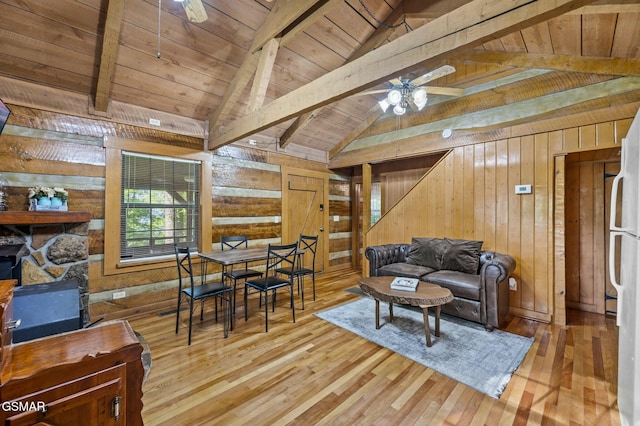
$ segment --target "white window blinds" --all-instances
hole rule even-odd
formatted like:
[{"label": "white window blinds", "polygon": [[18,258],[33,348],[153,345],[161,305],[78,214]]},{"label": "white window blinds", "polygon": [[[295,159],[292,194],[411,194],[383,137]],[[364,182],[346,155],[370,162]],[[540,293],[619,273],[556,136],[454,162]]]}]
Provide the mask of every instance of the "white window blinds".
[{"label": "white window blinds", "polygon": [[123,152],[122,173],[121,224],[121,260],[139,259],[174,254],[173,243],[195,248],[198,246],[198,203],[200,163],[195,161]]}]

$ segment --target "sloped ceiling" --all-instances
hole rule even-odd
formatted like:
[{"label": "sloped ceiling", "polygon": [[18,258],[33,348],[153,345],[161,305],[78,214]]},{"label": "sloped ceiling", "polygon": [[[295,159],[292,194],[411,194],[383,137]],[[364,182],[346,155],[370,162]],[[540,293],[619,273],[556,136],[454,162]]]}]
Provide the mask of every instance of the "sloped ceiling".
[{"label": "sloped ceiling", "polygon": [[[458,145],[585,124],[631,117],[640,105],[640,1],[581,1],[397,0],[202,0],[209,19],[199,24],[189,23],[182,5],[171,0],[0,0],[0,96],[5,102],[38,107],[150,127],[149,119],[159,120],[162,129],[204,138],[204,147],[213,150],[232,143],[323,161],[335,168],[435,153]],[[429,85],[464,88],[463,96],[431,96],[425,109],[398,117],[389,112],[383,114],[376,104],[385,94],[357,96],[365,90],[387,88],[392,77],[414,78],[445,64],[453,65],[457,71]],[[450,129],[451,137],[443,137],[443,130]]]}]

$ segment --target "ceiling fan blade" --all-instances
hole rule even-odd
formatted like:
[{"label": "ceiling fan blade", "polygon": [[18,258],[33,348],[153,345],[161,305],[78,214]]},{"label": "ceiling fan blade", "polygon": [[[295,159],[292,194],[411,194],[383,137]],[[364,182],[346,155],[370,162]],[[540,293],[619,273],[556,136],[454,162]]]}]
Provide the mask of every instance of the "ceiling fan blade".
[{"label": "ceiling fan blade", "polygon": [[370,90],[353,94],[352,96],[375,95],[373,94],[385,93],[389,91],[389,89],[379,89],[377,90]]},{"label": "ceiling fan blade", "polygon": [[445,65],[416,78],[412,82],[414,85],[419,86],[423,85],[430,81],[443,77],[453,73],[457,70],[453,66]]},{"label": "ceiling fan blade", "polygon": [[460,88],[447,87],[425,86],[425,88],[428,94],[442,95],[453,96],[460,96],[464,94],[464,89]]},{"label": "ceiling fan blade", "polygon": [[208,16],[201,0],[183,0],[182,3],[186,13],[186,15],[190,22],[199,23],[205,22],[208,18]]},{"label": "ceiling fan blade", "polygon": [[401,86],[403,83],[400,78],[395,78],[388,81],[395,86]]}]

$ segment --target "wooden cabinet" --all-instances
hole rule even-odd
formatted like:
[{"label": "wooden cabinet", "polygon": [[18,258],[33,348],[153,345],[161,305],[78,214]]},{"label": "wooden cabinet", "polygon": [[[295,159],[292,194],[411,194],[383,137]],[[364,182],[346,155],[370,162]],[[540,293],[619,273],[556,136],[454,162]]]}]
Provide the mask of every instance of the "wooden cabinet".
[{"label": "wooden cabinet", "polygon": [[[127,321],[112,321],[93,327],[3,347],[2,354],[4,365],[0,377],[0,424],[11,425],[53,424],[77,425],[83,424],[120,425],[142,425],[142,382],[144,373],[141,359],[142,347]],[[0,294],[0,311],[10,313],[9,298]],[[6,288],[0,283],[0,291]]]}]

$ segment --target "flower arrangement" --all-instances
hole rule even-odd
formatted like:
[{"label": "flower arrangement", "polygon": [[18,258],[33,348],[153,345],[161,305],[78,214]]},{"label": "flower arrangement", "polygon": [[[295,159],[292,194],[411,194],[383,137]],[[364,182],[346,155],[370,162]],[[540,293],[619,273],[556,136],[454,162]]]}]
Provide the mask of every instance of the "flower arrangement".
[{"label": "flower arrangement", "polygon": [[58,187],[53,188],[44,186],[38,186],[29,188],[29,199],[35,198],[37,201],[44,197],[49,198],[58,198],[62,200],[69,200],[68,192],[64,188]]},{"label": "flower arrangement", "polygon": [[67,211],[67,201],[69,198],[68,192],[64,188],[58,187],[37,186],[29,188],[28,192],[29,202],[29,210],[50,210]]}]

